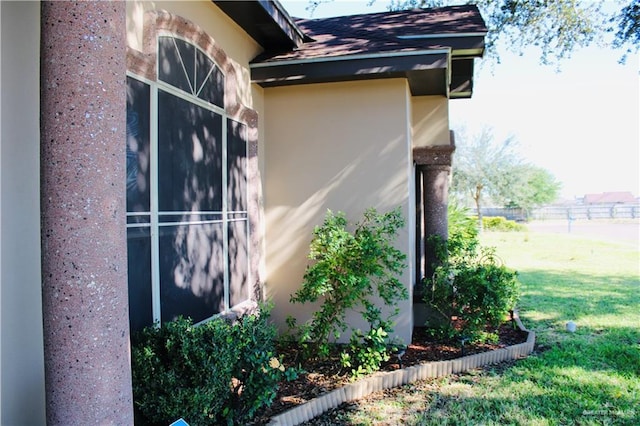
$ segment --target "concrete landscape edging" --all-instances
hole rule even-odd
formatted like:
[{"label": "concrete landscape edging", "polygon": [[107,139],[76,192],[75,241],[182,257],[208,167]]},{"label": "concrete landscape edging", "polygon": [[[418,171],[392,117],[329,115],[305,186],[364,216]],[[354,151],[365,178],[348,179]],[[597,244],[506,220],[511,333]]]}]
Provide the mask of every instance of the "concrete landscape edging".
[{"label": "concrete landscape edging", "polygon": [[376,392],[431,378],[437,378],[464,372],[490,364],[496,364],[504,361],[521,359],[532,353],[535,345],[535,332],[525,329],[516,311],[514,311],[513,318],[519,329],[528,333],[526,341],[522,343],[491,351],[465,356],[452,360],[432,362],[408,367],[394,371],[379,373],[334,390],[272,417],[268,425],[273,426],[294,426],[310,420],[346,402],[351,402]]}]

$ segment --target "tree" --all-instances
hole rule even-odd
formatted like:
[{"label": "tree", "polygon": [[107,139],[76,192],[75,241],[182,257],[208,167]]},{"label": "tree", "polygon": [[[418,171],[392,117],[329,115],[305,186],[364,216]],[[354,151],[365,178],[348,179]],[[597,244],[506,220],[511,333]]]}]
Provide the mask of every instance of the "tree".
[{"label": "tree", "polygon": [[620,14],[611,18],[611,22],[617,24],[618,29],[613,43],[614,47],[619,47],[629,46],[627,49],[627,53],[634,52],[631,46],[635,46],[635,50],[637,51],[640,44],[640,0],[634,0],[621,10]]},{"label": "tree", "polygon": [[[611,32],[615,33],[615,38],[611,44],[614,48],[626,48],[628,53],[639,50],[640,44],[640,0],[632,0],[627,4],[619,1],[613,4],[604,0],[585,1],[575,0],[403,0],[391,0],[389,10],[399,10],[420,7],[436,7],[464,3],[477,4],[486,23],[489,31],[486,37],[487,49],[487,56],[499,60],[496,48],[499,43],[514,52],[521,54],[528,48],[534,46],[540,49],[540,61],[544,64],[557,63],[563,59],[568,58],[575,49],[587,46],[595,41],[602,42],[603,37]],[[319,5],[334,0],[310,0],[308,10],[313,11]],[[368,0],[367,4],[371,5],[377,0]]]},{"label": "tree", "polygon": [[527,212],[533,208],[554,201],[557,197],[561,184],[546,170],[526,162],[517,153],[517,144],[514,138],[510,137],[499,143],[495,142],[492,129],[485,127],[477,135],[468,136],[463,130],[457,133],[457,146],[453,162],[453,176],[451,190],[452,195],[461,205],[468,205],[471,199],[478,213],[479,230],[482,226],[482,207],[487,199],[501,205],[523,208]]},{"label": "tree", "polygon": [[478,134],[468,137],[465,131],[457,132],[457,146],[453,161],[453,176],[451,190],[452,195],[463,205],[467,205],[470,198],[478,212],[479,230],[482,226],[482,216],[481,209],[485,196],[494,201],[503,201],[506,194],[511,194],[509,187],[512,180],[513,172],[522,162],[515,150],[515,141],[513,137],[508,138],[500,143],[496,143],[491,129],[485,126]]},{"label": "tree", "polygon": [[511,172],[513,179],[511,185],[507,188],[510,193],[504,194],[507,201],[505,206],[522,208],[528,216],[532,209],[552,202],[557,199],[561,185],[551,173],[545,169],[531,164],[523,164],[518,166]]}]

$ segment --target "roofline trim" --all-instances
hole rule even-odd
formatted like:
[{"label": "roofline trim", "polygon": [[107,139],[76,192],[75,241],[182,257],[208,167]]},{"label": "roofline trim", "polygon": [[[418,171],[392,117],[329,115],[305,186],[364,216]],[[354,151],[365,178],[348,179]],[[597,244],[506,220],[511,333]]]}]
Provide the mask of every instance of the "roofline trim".
[{"label": "roofline trim", "polygon": [[454,99],[467,99],[472,97],[472,91],[463,91],[459,92],[450,92],[449,94],[449,98]]},{"label": "roofline trim", "polygon": [[484,52],[484,49],[480,48],[476,49],[453,49],[452,52],[452,56],[454,56],[460,59],[460,57],[465,57],[470,59],[473,58],[477,58],[482,56]]},{"label": "roofline trim", "polygon": [[416,56],[420,56],[434,54],[444,54],[451,55],[452,51],[449,47],[445,49],[435,49],[415,51],[403,52],[377,53],[369,54],[360,54],[323,57],[304,59],[297,59],[280,61],[252,63],[249,64],[250,68],[263,68],[277,66],[293,65],[315,63],[344,61],[368,59]]},{"label": "roofline trim", "polygon": [[[290,27],[291,32],[292,31],[303,41],[309,38],[295,22],[288,12],[281,3],[277,0],[259,0],[259,2],[266,11],[269,12],[268,5],[272,5],[285,20]],[[278,20],[272,15],[271,15],[275,23],[279,25]],[[280,28],[287,33],[286,29]]]},{"label": "roofline trim", "polygon": [[473,37],[482,37],[486,36],[487,32],[471,32],[467,33],[442,33],[426,34],[404,35],[397,36],[398,39],[404,39],[408,40],[415,39],[421,39],[444,38],[450,38]]}]

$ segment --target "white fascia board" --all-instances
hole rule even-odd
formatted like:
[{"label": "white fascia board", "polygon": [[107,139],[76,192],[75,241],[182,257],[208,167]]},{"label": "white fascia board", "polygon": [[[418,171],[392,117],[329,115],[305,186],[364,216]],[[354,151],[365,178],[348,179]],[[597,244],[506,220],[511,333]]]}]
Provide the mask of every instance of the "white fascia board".
[{"label": "white fascia board", "polygon": [[439,55],[445,54],[451,56],[451,48],[444,49],[436,49],[415,51],[366,54],[345,55],[333,57],[329,56],[305,59],[297,59],[269,62],[263,62],[250,64],[250,68],[264,68],[268,67],[305,64],[309,64],[327,62],[348,61],[368,59],[402,57],[411,56],[434,55],[438,54]]},{"label": "white fascia board", "polygon": [[471,98],[472,94],[472,92],[470,91],[465,91],[463,92],[452,92],[449,97],[452,99],[461,98]]},{"label": "white fascia board", "polygon": [[467,57],[471,58],[480,57],[484,54],[484,49],[457,49],[452,51],[452,56],[459,57]]},{"label": "white fascia board", "polygon": [[424,39],[447,38],[474,37],[482,37],[486,36],[487,32],[472,32],[470,33],[449,33],[429,34],[425,34],[405,35],[397,36],[398,39],[408,40],[415,39]]}]

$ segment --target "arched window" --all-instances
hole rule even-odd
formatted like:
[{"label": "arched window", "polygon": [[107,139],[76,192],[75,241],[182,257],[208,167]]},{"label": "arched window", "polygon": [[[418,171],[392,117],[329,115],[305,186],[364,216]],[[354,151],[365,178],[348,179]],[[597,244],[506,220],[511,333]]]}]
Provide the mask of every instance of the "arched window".
[{"label": "arched window", "polygon": [[197,323],[227,310],[249,299],[249,231],[247,185],[248,140],[246,123],[230,118],[225,109],[225,75],[213,59],[197,46],[175,35],[157,36],[156,81],[130,73],[127,80],[127,222],[130,316],[132,331],[157,322],[170,321],[179,316],[191,317]]}]

